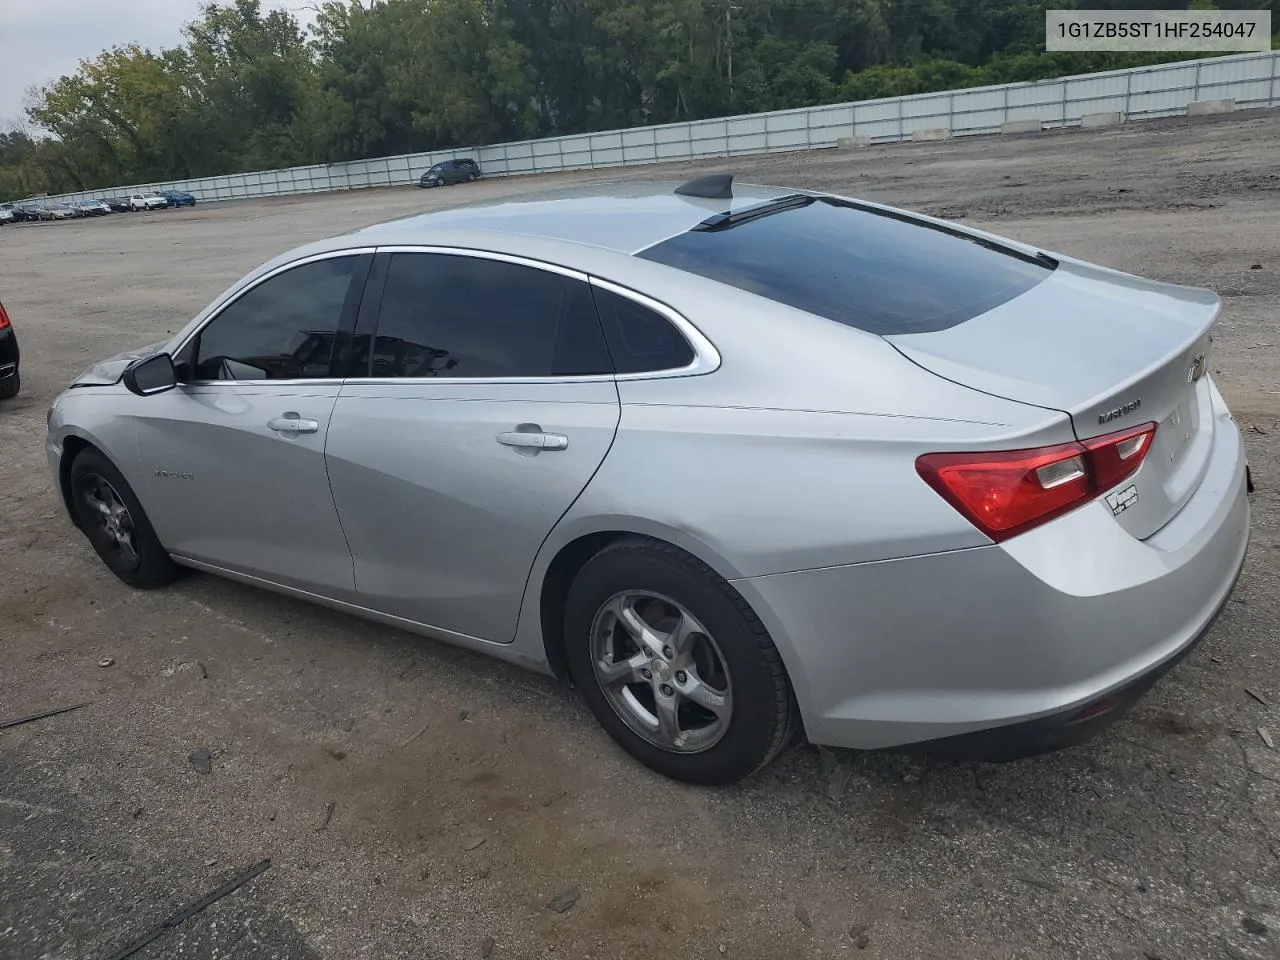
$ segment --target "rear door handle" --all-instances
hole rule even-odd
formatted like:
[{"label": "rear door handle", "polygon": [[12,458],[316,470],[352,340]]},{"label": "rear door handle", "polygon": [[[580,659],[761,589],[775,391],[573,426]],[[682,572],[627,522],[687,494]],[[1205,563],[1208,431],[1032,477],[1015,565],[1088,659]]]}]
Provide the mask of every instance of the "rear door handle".
[{"label": "rear door handle", "polygon": [[268,428],[274,431],[284,433],[314,433],[319,431],[319,423],[314,420],[302,418],[296,413],[289,413],[284,416],[269,420],[267,424]]},{"label": "rear door handle", "polygon": [[499,443],[518,448],[535,451],[543,450],[554,451],[565,450],[568,445],[568,438],[560,434],[536,432],[527,432],[518,430],[499,433],[496,438]]}]

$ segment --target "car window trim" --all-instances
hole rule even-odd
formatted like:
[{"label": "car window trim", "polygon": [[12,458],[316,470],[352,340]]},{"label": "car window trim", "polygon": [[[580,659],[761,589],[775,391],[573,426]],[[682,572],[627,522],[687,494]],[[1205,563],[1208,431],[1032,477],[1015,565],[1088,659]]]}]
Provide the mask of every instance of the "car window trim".
[{"label": "car window trim", "polygon": [[363,373],[353,375],[349,370],[344,374],[344,378],[366,381],[371,378],[373,369],[375,340],[382,300],[389,272],[390,255],[384,252],[375,252],[373,255],[362,298],[356,313],[355,324],[352,333],[352,344],[363,337],[367,337],[369,344]]},{"label": "car window trim", "polygon": [[652,297],[603,278],[592,276],[589,281],[593,286],[610,292],[629,300],[657,314],[671,324],[690,346],[694,355],[690,363],[680,367],[630,373],[615,374],[615,380],[627,381],[700,375],[716,371],[721,363],[721,356],[714,344],[693,324],[677,311]]},{"label": "car window trim", "polygon": [[[315,262],[349,256],[357,260],[363,256],[369,256],[370,264],[376,252],[376,247],[363,246],[322,252],[295,259],[275,268],[230,294],[224,301],[217,303],[212,313],[196,328],[190,332],[170,354],[175,360],[195,342],[203,331],[239,299],[269,280],[289,270]],[[318,378],[293,378],[241,380],[191,380],[182,382],[182,386],[222,386],[226,387],[269,384],[274,386],[319,385],[342,385],[346,378],[329,376]],[[342,333],[350,305],[350,286],[335,335]],[[367,281],[369,270],[367,264],[364,276],[358,278],[362,286]],[[358,299],[354,308],[358,311],[360,303]],[[352,282],[358,280],[353,271]],[[337,345],[335,338],[335,355]]]},{"label": "car window trim", "polygon": [[[352,384],[366,385],[425,384],[488,384],[584,383],[660,379],[708,374],[719,368],[722,359],[715,346],[689,321],[674,309],[647,295],[583,271],[530,257],[475,248],[428,244],[396,244],[376,247],[377,255],[404,253],[457,255],[509,263],[555,273],[612,292],[656,313],[672,325],[688,342],[694,353],[693,361],[682,367],[623,374],[615,373],[577,376],[555,375],[535,377],[371,377],[349,378]],[[375,339],[381,308],[381,290],[371,337]]]},{"label": "car window trim", "polygon": [[358,254],[356,266],[351,279],[335,331],[329,367],[330,378],[343,379],[346,375],[345,371],[339,371],[340,358],[344,352],[349,352],[353,344],[360,310],[365,297],[377,253],[372,253]]}]

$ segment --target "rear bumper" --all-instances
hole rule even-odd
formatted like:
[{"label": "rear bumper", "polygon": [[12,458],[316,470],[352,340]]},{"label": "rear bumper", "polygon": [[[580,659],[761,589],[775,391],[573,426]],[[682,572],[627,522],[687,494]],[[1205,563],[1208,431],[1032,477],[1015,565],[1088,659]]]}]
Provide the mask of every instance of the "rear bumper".
[{"label": "rear bumper", "polygon": [[1100,500],[1005,543],[937,554],[734,581],[770,630],[788,667],[810,741],[865,750],[914,746],[956,755],[1017,757],[1084,740],[1120,715],[1203,637],[1227,600],[1243,564],[1248,542],[1249,514],[1243,441],[1224,405],[1215,397],[1215,431],[1209,462],[1198,490],[1171,521],[1146,541],[1128,536]]},{"label": "rear bumper", "polygon": [[1086,742],[1113,725],[1161,679],[1188,656],[1209,632],[1229,598],[1230,590],[1196,636],[1176,654],[1130,680],[1120,687],[1087,703],[1035,719],[908,745],[897,749],[911,754],[944,759],[1002,763],[1063,749]]},{"label": "rear bumper", "polygon": [[18,373],[20,360],[20,352],[16,335],[12,326],[0,332],[0,380]]}]

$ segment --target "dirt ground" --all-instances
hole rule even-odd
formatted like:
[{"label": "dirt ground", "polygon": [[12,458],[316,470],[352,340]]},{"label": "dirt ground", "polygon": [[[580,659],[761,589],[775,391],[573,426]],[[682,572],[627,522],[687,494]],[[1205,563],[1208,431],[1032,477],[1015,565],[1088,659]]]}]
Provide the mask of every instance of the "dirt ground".
[{"label": "dirt ground", "polygon": [[[267,871],[133,955],[138,958],[473,958],[784,958],[1272,958],[1280,956],[1280,750],[1267,747],[1257,728],[1280,729],[1280,114],[1261,111],[1221,118],[1145,122],[1114,129],[914,144],[467,185],[426,192],[410,187],[221,205],[0,229],[0,294],[22,338],[24,393],[0,409],[0,720],[88,700],[82,710],[0,731],[0,959],[106,959],[179,909],[266,857]],[[1212,370],[1244,429],[1256,481],[1252,551],[1234,598],[1208,639],[1117,726],[1087,747],[1005,766],[924,762],[883,755],[828,754],[798,743],[760,776],[731,790],[695,790],[658,779],[616,750],[571,692],[549,680],[430,641],[199,574],[164,592],[135,593],[113,579],[60,512],[43,459],[44,413],[54,394],[92,360],[172,332],[242,273],[293,244],[422,209],[573,180],[687,175],[694,170],[733,169],[743,179],[826,188],[951,216],[1127,271],[1216,288],[1226,300]],[[574,887],[581,898],[564,914],[548,909],[550,899]],[[202,747],[212,754],[211,773],[198,773],[188,757]]]}]

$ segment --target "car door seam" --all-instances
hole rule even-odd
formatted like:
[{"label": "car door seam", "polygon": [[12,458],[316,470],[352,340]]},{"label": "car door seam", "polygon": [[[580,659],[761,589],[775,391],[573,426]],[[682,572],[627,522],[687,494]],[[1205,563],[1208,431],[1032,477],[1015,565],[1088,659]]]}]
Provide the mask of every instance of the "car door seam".
[{"label": "car door seam", "polygon": [[617,401],[617,418],[608,446],[590,475],[577,493],[548,529],[534,554],[533,559],[526,574],[526,579],[511,638],[507,643],[514,643],[519,634],[519,628],[525,614],[526,604],[529,598],[529,589],[534,569],[536,568],[548,541],[563,520],[585,493],[606,462],[615,444],[621,428],[621,418],[623,407],[616,377],[613,382]]},{"label": "car door seam", "polygon": [[356,571],[355,557],[342,520],[342,515],[337,503],[336,496],[333,490],[327,450],[328,442],[337,405],[342,396],[346,383],[345,379],[335,394],[325,428],[322,449],[322,461],[325,473],[326,483],[329,490],[332,504],[339,529],[347,549],[351,570],[351,588],[354,593],[359,593]]}]

